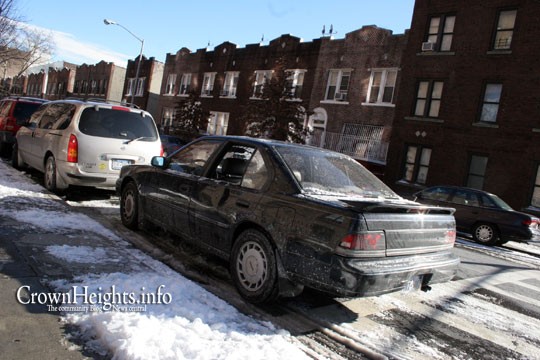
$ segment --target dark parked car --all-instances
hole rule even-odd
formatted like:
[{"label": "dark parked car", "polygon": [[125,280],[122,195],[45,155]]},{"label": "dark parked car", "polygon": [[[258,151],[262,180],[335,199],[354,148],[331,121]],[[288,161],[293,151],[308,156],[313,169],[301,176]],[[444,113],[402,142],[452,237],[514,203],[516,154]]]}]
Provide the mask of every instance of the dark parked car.
[{"label": "dark parked car", "polygon": [[398,290],[411,285],[427,290],[430,284],[449,280],[454,276],[459,260],[452,252],[455,239],[455,223],[452,209],[425,206],[399,197],[372,174],[350,157],[322,149],[275,141],[225,136],[199,138],[169,157],[153,157],[151,166],[123,166],[116,190],[121,194],[121,219],[126,226],[134,229],[148,221],[164,228],[229,261],[231,276],[240,294],[249,301],[257,303],[274,300],[278,296],[296,296],[307,286],[341,296],[371,296]]},{"label": "dark parked car", "polygon": [[27,123],[31,116],[46,100],[38,98],[24,97],[16,97],[12,96],[0,100],[0,154],[8,154],[15,143],[15,136],[21,125]]},{"label": "dark parked car", "polygon": [[179,149],[187,143],[187,142],[180,138],[180,137],[169,135],[160,135],[160,137],[163,147],[165,155],[169,155],[173,153],[175,151]]},{"label": "dark parked car", "polygon": [[540,241],[539,219],[534,216],[514,210],[500,198],[496,195],[483,191],[469,188],[450,186],[435,186],[423,190],[415,194],[415,200],[427,204],[451,207],[456,209],[455,215],[457,230],[464,233],[471,234],[476,241],[488,245],[502,244],[508,241]]}]

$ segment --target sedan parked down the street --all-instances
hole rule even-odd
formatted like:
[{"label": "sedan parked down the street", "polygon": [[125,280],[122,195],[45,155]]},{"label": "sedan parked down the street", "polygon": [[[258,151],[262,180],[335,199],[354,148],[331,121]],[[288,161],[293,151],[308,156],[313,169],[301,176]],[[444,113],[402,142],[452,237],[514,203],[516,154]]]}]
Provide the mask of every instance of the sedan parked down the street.
[{"label": "sedan parked down the street", "polygon": [[477,242],[489,245],[503,244],[508,241],[533,242],[540,241],[540,219],[532,215],[516,211],[496,195],[476,189],[452,186],[435,186],[423,190],[415,194],[415,200],[427,204],[456,208],[455,215],[457,231],[472,235]]},{"label": "sedan parked down the street", "polygon": [[151,115],[143,110],[97,101],[59,100],[44,104],[33,114],[29,122],[18,131],[12,155],[12,162],[15,167],[29,166],[44,173],[45,187],[52,191],[64,189],[71,185],[95,187],[114,187],[122,166],[133,164],[150,164],[152,157],[163,153],[156,125]]},{"label": "sedan parked down the street", "polygon": [[455,223],[452,209],[426,206],[401,198],[355,160],[345,155],[317,148],[281,142],[241,137],[214,136],[201,138],[189,144],[169,157],[153,157],[151,166],[125,166],[122,170],[116,187],[121,196],[121,219],[127,227],[135,229],[147,222],[155,224],[229,261],[231,276],[240,294],[250,302],[270,302],[279,296],[295,296],[306,286],[340,296],[371,296],[398,290],[411,286],[428,290],[430,284],[450,280],[455,274],[459,260],[452,252],[455,239]]}]

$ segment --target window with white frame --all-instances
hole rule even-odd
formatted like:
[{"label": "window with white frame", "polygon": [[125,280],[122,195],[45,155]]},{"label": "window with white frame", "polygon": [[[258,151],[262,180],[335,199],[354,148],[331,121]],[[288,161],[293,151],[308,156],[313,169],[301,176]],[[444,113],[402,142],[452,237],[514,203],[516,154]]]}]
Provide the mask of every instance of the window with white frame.
[{"label": "window with white frame", "polygon": [[265,82],[270,80],[272,76],[272,70],[256,70],[255,73],[255,80],[253,86],[253,97],[259,98],[262,97],[264,89]]},{"label": "window with white frame", "polygon": [[175,86],[177,75],[175,74],[169,74],[167,80],[167,82],[165,90],[165,95],[174,95],[175,90]]},{"label": "window with white frame", "polygon": [[224,84],[220,96],[225,97],[236,97],[238,82],[239,78],[239,74],[238,70],[233,72],[226,72],[225,75]]},{"label": "window with white frame", "polygon": [[162,119],[161,123],[163,128],[167,127],[171,127],[175,119],[175,108],[165,107],[163,109],[162,115]]},{"label": "window with white frame", "polygon": [[437,118],[439,115],[440,106],[442,97],[443,85],[445,84],[441,81],[420,81],[418,85],[416,101],[414,115],[422,117],[426,117]]},{"label": "window with white frame", "polygon": [[408,145],[406,151],[406,155],[404,167],[403,179],[409,182],[421,184],[425,184],[426,183],[432,151],[432,149],[418,145]]},{"label": "window with white frame", "polygon": [[204,73],[202,89],[201,90],[201,95],[206,96],[212,96],[212,94],[214,86],[216,73],[214,72],[206,72],[208,73]]},{"label": "window with white frame", "polygon": [[207,129],[207,133],[211,135],[226,135],[228,126],[229,117],[229,113],[223,112],[215,112],[211,111]]},{"label": "window with white frame", "polygon": [[469,169],[467,178],[467,182],[466,186],[477,189],[483,189],[485,175],[488,161],[488,157],[484,156],[476,155],[471,155],[470,160]]},{"label": "window with white frame", "polygon": [[178,95],[186,95],[189,93],[191,85],[192,74],[190,73],[184,73],[181,78],[180,87]]},{"label": "window with white frame", "polygon": [[[130,78],[129,77],[126,91],[126,95],[129,96],[133,95],[135,90],[135,78]],[[83,89],[85,86],[84,81],[83,83]]]},{"label": "window with white frame", "polygon": [[497,24],[494,39],[493,45],[492,46],[493,50],[507,50],[511,48],[511,45],[514,29],[517,12],[514,8],[513,10],[508,10],[500,11],[498,15]]},{"label": "window with white frame", "polygon": [[292,99],[301,99],[305,74],[307,70],[303,69],[295,69],[293,70],[287,70],[287,87],[290,91]]},{"label": "window with white frame", "polygon": [[433,50],[438,51],[450,51],[452,43],[454,33],[455,15],[441,15],[441,16],[430,17],[430,25],[429,27],[426,41],[433,44],[434,47]]},{"label": "window with white frame", "polygon": [[534,182],[534,186],[531,200],[530,205],[535,207],[539,207],[540,209],[540,165],[537,165],[537,169],[535,178]]},{"label": "window with white frame", "polygon": [[137,84],[137,88],[135,96],[143,96],[144,94],[144,90],[145,78],[139,78]]},{"label": "window with white frame", "polygon": [[491,123],[496,123],[497,117],[500,101],[502,90],[502,84],[486,84],[484,93],[483,102],[480,118],[480,121]]},{"label": "window with white frame", "polygon": [[329,71],[329,75],[326,90],[325,100],[337,101],[341,101],[348,102],[348,93],[350,80],[352,71],[349,69],[335,69]]},{"label": "window with white frame", "polygon": [[373,104],[393,104],[394,95],[397,75],[397,69],[372,69],[367,96],[368,103]]}]

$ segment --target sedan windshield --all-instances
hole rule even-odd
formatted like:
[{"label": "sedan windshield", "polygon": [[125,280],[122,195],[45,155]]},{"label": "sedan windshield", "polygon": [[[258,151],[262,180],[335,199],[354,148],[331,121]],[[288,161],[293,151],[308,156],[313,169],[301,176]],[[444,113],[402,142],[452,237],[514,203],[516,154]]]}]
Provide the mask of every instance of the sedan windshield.
[{"label": "sedan windshield", "polygon": [[306,147],[299,147],[277,146],[276,149],[302,188],[304,193],[319,195],[340,196],[370,198],[399,198],[395,193],[364,167],[353,159],[343,154]]}]

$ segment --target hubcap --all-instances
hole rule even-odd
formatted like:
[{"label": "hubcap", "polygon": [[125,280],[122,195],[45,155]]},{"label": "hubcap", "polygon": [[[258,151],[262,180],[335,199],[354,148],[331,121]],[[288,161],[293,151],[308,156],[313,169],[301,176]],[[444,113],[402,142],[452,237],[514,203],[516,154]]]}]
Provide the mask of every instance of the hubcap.
[{"label": "hubcap", "polygon": [[482,241],[489,241],[492,239],[493,235],[493,231],[491,227],[485,225],[481,225],[483,226],[478,227],[476,231],[476,235],[479,240]]},{"label": "hubcap", "polygon": [[133,195],[132,191],[128,191],[125,195],[124,201],[123,204],[123,212],[124,216],[128,221],[132,218],[134,210],[134,202]]},{"label": "hubcap", "polygon": [[47,161],[46,172],[46,179],[45,179],[47,187],[50,188],[52,184],[54,176],[55,176],[54,172],[54,166],[53,161],[50,157]]},{"label": "hubcap", "polygon": [[237,270],[242,286],[249,291],[258,291],[264,284],[268,275],[268,267],[266,255],[261,246],[255,242],[249,241],[241,247],[239,256],[237,260]]}]

